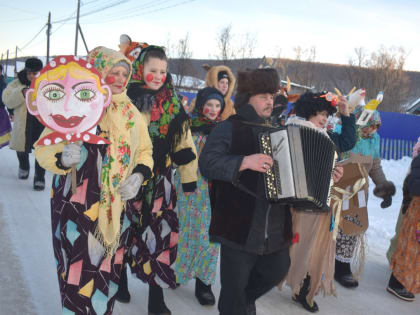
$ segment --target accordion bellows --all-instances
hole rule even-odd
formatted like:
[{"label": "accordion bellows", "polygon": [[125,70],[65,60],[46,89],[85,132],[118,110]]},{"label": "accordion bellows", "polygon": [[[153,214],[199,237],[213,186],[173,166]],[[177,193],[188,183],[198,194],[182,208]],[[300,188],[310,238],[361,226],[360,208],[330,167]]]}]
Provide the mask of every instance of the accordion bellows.
[{"label": "accordion bellows", "polygon": [[309,127],[294,125],[289,125],[283,129],[261,133],[259,137],[261,154],[262,153],[272,156],[274,162],[272,168],[267,171],[264,175],[266,198],[271,201],[292,205],[296,209],[326,212],[330,210],[329,204],[330,200],[331,188],[333,183],[332,176],[337,156],[335,146],[331,139],[327,135]]}]

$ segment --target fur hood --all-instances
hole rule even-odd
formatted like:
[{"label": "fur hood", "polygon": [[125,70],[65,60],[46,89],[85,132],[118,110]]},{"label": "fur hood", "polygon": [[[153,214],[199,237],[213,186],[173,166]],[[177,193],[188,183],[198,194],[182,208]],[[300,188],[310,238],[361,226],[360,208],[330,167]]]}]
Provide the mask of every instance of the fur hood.
[{"label": "fur hood", "polygon": [[225,100],[231,98],[236,84],[236,79],[229,67],[223,65],[215,66],[210,66],[206,64],[202,66],[207,72],[206,79],[205,77],[205,82],[206,86],[211,87],[217,88],[218,80],[218,73],[221,71],[226,71],[229,77],[229,88],[226,95],[225,96]]}]

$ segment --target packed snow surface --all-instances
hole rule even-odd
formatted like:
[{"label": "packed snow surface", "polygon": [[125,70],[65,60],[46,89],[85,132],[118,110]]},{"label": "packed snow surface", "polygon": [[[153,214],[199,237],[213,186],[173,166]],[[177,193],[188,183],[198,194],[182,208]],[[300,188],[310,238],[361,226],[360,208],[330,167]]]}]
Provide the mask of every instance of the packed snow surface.
[{"label": "packed snow surface", "polygon": [[[52,175],[47,173],[46,181],[47,187],[44,192],[36,192],[32,190],[33,171],[33,156],[31,156],[31,174],[28,180],[23,181],[16,178],[18,165],[15,152],[7,148],[0,149],[0,254],[0,315],[22,315],[30,314],[49,315],[61,314],[61,310],[55,261],[52,247],[49,198]],[[420,297],[414,302],[403,302],[385,291],[390,273],[385,255],[390,239],[393,235],[402,199],[402,183],[410,164],[410,157],[397,161],[383,161],[382,165],[388,179],[394,182],[397,188],[397,193],[390,208],[381,210],[379,199],[373,196],[373,182],[370,186],[370,195],[368,204],[370,225],[368,232],[368,254],[365,272],[357,289],[345,289],[336,282],[338,297],[315,297],[320,309],[319,314],[352,314],[411,315],[420,314]],[[175,290],[165,290],[166,303],[174,315],[218,314],[217,307],[201,307],[194,297],[194,281],[190,283]],[[287,287],[280,291],[274,289],[256,302],[258,315],[309,314],[302,307],[291,300],[291,291]],[[147,314],[147,305],[148,287],[135,278],[129,277],[129,288],[132,296],[130,304],[116,303],[113,315]],[[220,283],[218,279],[213,289],[218,298]]]}]

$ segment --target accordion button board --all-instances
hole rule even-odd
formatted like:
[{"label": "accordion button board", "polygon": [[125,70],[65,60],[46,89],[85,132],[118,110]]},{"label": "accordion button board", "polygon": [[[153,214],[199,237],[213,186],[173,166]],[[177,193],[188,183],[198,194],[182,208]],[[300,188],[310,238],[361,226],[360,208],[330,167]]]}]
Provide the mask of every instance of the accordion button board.
[{"label": "accordion button board", "polygon": [[289,125],[284,128],[265,132],[259,135],[260,152],[269,155],[273,158],[273,165],[268,171],[264,173],[265,191],[267,199],[274,202],[278,202],[291,205],[295,208],[310,211],[329,211],[329,205],[331,189],[333,183],[332,176],[337,156],[334,144],[328,136],[314,129],[302,126],[294,125]]}]

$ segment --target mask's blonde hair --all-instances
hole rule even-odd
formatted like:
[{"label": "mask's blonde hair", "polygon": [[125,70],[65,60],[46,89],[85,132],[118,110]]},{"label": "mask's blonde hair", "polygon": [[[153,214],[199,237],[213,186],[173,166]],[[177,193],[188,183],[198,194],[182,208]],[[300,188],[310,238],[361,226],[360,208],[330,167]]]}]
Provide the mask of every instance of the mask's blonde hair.
[{"label": "mask's blonde hair", "polygon": [[97,85],[98,90],[103,94],[107,96],[107,91],[101,87],[100,77],[96,74],[83,67],[77,63],[73,61],[66,64],[58,66],[51,70],[42,73],[39,77],[35,78],[34,91],[32,94],[32,101],[35,101],[40,83],[45,80],[47,81],[60,80],[64,80],[67,74],[71,75],[74,78],[80,80],[84,80],[87,78],[91,78],[95,80]]}]

